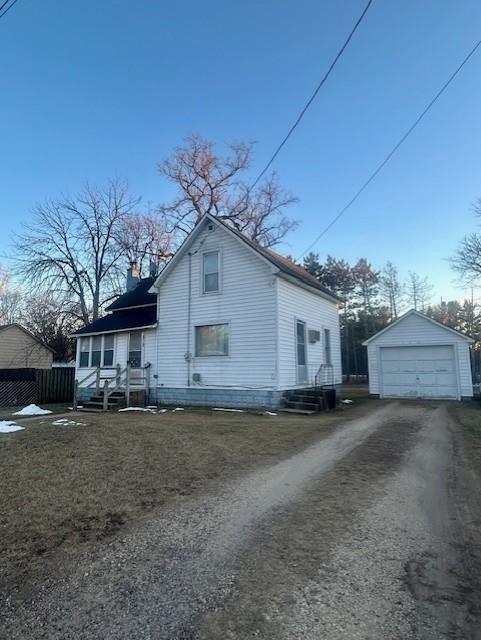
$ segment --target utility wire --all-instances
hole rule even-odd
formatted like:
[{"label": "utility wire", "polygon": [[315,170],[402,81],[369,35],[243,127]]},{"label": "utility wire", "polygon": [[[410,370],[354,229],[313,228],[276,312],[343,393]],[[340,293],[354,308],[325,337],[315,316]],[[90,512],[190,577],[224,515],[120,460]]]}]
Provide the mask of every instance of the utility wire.
[{"label": "utility wire", "polygon": [[303,117],[317,96],[320,90],[325,83],[350,42],[354,34],[360,25],[369,9],[373,0],[369,0],[366,5],[362,13],[355,24],[344,43],[313,93],[301,111],[294,123],[291,127],[286,135],[278,146],[268,162],[255,179],[249,190],[253,189],[268,170],[281,150],[301,121]]},{"label": "utility wire", "polygon": [[[5,9],[4,8],[8,3],[9,0],[7,0],[1,5],[0,10],[0,18],[1,18],[15,5],[18,0],[12,0],[11,4],[6,7]],[[3,8],[4,10],[3,11],[2,10]]]},{"label": "utility wire", "polygon": [[368,186],[377,176],[425,116],[431,108],[441,96],[481,45],[481,40],[479,40],[451,75],[413,123],[399,141],[393,148],[347,204],[330,222],[304,251],[300,255],[298,259],[302,258],[306,253],[312,249],[353,204]]}]

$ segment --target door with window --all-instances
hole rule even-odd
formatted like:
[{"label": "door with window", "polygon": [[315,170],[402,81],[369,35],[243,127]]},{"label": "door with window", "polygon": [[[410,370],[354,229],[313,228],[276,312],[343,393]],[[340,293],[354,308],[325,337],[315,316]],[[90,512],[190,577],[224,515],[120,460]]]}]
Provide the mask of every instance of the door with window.
[{"label": "door with window", "polygon": [[131,378],[131,382],[134,384],[142,384],[142,363],[143,359],[142,348],[143,344],[142,333],[141,331],[131,331],[129,334],[129,340],[128,363],[130,364]]},{"label": "door with window", "polygon": [[306,329],[306,323],[297,319],[296,324],[296,346],[297,384],[307,384],[308,380],[307,361]]}]

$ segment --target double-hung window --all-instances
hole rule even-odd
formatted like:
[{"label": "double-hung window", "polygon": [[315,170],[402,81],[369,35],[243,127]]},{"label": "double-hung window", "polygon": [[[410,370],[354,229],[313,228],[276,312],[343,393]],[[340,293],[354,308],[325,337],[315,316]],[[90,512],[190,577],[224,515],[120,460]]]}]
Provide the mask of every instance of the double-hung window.
[{"label": "double-hung window", "polygon": [[220,289],[220,260],[219,251],[211,251],[203,254],[203,293],[209,293],[218,292]]},{"label": "double-hung window", "polygon": [[102,347],[102,336],[92,336],[91,360],[91,366],[96,367],[101,365]]},{"label": "double-hung window", "polygon": [[229,355],[229,324],[216,324],[214,325],[195,326],[195,348],[196,356],[200,357],[207,356],[225,356]]},{"label": "double-hung window", "polygon": [[107,334],[104,336],[103,353],[103,366],[107,367],[113,365],[114,347],[114,334]]},{"label": "double-hung window", "polygon": [[85,338],[80,338],[80,346],[79,367],[89,367],[90,348],[90,338],[89,337]]},{"label": "double-hung window", "polygon": [[100,366],[109,367],[113,365],[114,355],[114,333],[81,338],[79,342],[79,367],[83,368]]}]

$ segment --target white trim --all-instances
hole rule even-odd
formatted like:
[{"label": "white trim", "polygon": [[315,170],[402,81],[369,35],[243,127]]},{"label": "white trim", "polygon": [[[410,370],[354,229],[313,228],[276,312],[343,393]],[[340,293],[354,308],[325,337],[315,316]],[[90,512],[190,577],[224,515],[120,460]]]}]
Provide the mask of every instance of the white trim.
[{"label": "white trim", "polygon": [[[309,364],[308,359],[307,336],[307,322],[296,316],[294,318],[295,351],[296,372],[296,385],[305,385],[309,383]],[[299,365],[298,358],[298,340],[297,327],[300,322],[303,326],[304,330],[304,343],[305,365]],[[299,366],[305,366],[307,380],[304,382],[299,382]]]},{"label": "white trim", "polygon": [[77,339],[90,336],[101,335],[109,333],[127,333],[131,331],[142,330],[152,328],[156,328],[158,323],[150,325],[146,325],[139,327],[131,327],[115,330],[109,330],[97,332],[77,334],[72,334],[69,336]]},{"label": "white trim", "polygon": [[[231,345],[231,321],[214,321],[202,322],[196,322],[196,323],[192,325],[193,333],[193,337],[194,353],[193,358],[195,359],[199,358],[204,359],[220,358],[224,359],[230,357],[232,352]],[[228,350],[227,354],[199,355],[197,355],[197,334],[196,330],[198,327],[215,326],[223,326],[228,325]]]},{"label": "white trim", "polygon": [[464,339],[470,343],[474,343],[473,339],[461,333],[460,332],[437,321],[414,309],[411,309],[396,320],[363,342],[362,345],[366,346],[376,339],[411,315],[415,315],[430,322],[436,326],[452,333]]},{"label": "white trim", "polygon": [[[223,287],[222,279],[223,265],[222,254],[222,250],[219,248],[209,249],[201,252],[201,270],[200,268],[201,276],[201,285],[200,287],[201,295],[204,296],[218,295],[222,293],[222,285]],[[217,290],[211,291],[205,291],[205,273],[204,269],[205,263],[205,256],[211,254],[217,254],[217,266],[218,286]]]}]

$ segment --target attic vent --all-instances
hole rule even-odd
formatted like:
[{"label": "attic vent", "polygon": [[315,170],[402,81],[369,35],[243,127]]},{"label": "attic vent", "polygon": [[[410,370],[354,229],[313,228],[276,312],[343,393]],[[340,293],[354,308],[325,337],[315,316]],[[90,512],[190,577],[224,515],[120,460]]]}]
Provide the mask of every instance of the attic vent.
[{"label": "attic vent", "polygon": [[310,344],[315,343],[320,341],[320,331],[316,330],[309,329],[308,332],[308,340]]}]

